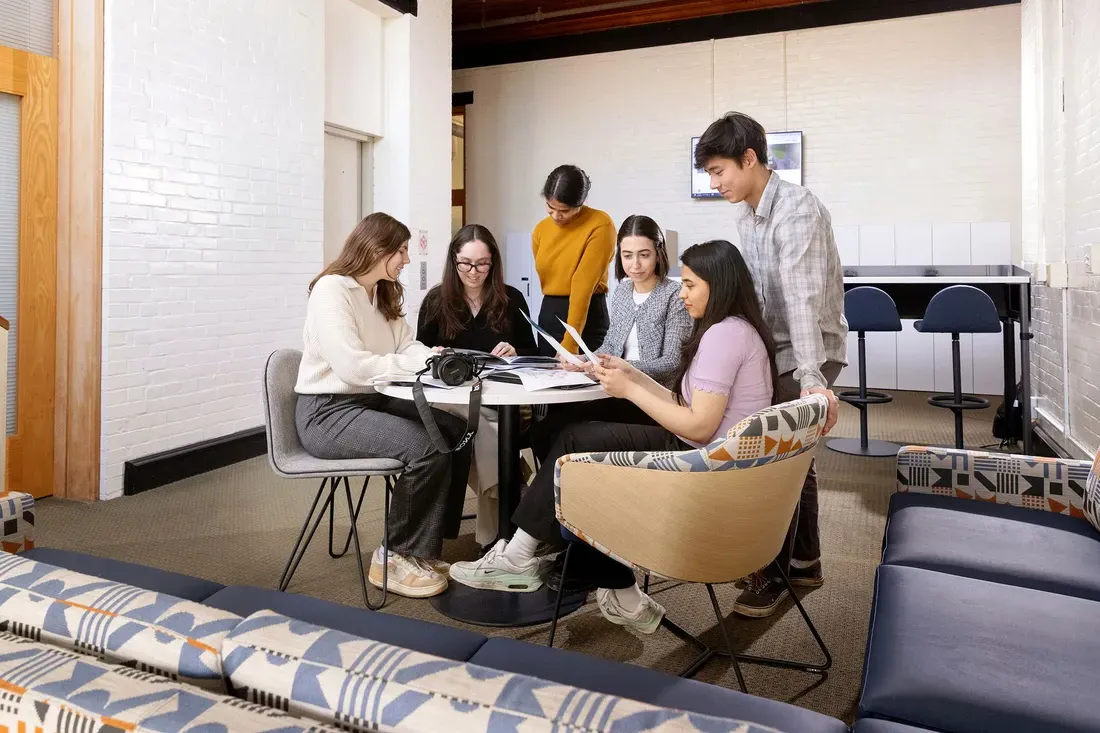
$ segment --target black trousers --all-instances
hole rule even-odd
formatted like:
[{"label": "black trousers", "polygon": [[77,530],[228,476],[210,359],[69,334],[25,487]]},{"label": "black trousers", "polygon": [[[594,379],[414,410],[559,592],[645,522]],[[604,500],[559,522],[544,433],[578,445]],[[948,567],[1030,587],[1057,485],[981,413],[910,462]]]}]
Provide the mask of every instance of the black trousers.
[{"label": "black trousers", "polygon": [[[640,425],[600,422],[572,423],[562,430],[530,486],[524,494],[513,516],[513,522],[533,537],[552,546],[562,548],[566,546],[555,512],[554,479],[555,465],[558,458],[569,453],[615,451],[678,451],[693,448],[659,425]],[[584,575],[603,588],[618,589],[631,587],[636,581],[633,569],[614,560],[584,543],[577,543],[571,552],[570,568],[584,566]]]},{"label": "black trousers", "polygon": [[583,402],[548,405],[545,418],[532,424],[527,433],[531,448],[540,465],[545,462],[560,434],[565,428],[574,423],[594,421],[643,425],[656,425],[655,421],[631,401],[619,397]]},{"label": "black trousers", "polygon": [[[785,570],[790,569],[792,559],[805,563],[812,563],[819,560],[821,555],[819,525],[819,511],[818,488],[815,462],[811,462],[808,474],[802,489],[798,511],[791,523],[785,548],[776,559]],[[793,371],[779,376],[776,400],[781,403],[798,399],[801,393],[801,387],[793,378]],[[839,363],[827,362],[821,370],[830,387],[838,376],[843,367]]]},{"label": "black trousers", "polygon": [[[609,318],[605,293],[594,293],[591,298],[584,328],[581,331],[581,335],[586,344],[593,350],[602,343],[609,327]],[[565,328],[559,320],[568,322],[569,296],[544,296],[538,320],[538,325],[561,343],[565,335]],[[540,336],[537,340],[540,355],[555,356],[557,351]]]}]

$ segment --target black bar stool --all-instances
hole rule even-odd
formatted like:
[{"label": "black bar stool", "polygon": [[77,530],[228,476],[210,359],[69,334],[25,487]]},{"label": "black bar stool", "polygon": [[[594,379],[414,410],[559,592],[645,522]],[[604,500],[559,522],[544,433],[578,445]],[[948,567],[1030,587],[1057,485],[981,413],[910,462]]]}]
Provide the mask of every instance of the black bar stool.
[{"label": "black bar stool", "polygon": [[960,333],[1001,333],[1001,322],[995,305],[987,293],[971,285],[953,285],[939,292],[930,300],[923,319],[914,323],[916,330],[923,333],[950,333],[952,337],[952,360],[953,394],[930,396],[927,401],[933,406],[952,410],[955,420],[955,447],[961,450],[964,446],[963,425],[963,410],[986,409],[991,405],[988,400],[975,396],[962,394],[961,378]]},{"label": "black bar stool", "polygon": [[835,438],[827,441],[826,445],[829,449],[846,454],[873,457],[896,456],[901,446],[892,442],[868,439],[868,421],[867,406],[871,404],[884,404],[893,401],[892,395],[867,390],[866,357],[866,332],[897,332],[903,330],[895,302],[886,292],[876,287],[862,286],[846,291],[844,301],[846,318],[850,330],[858,332],[858,351],[859,389],[837,393],[838,399],[857,408],[860,413],[860,439],[846,438]]}]

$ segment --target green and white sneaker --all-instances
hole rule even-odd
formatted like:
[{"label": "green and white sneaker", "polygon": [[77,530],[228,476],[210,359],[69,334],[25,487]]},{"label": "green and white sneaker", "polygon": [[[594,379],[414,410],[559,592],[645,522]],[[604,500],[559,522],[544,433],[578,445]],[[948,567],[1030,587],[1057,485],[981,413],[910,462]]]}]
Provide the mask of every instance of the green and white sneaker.
[{"label": "green and white sneaker", "polygon": [[453,563],[450,568],[450,577],[453,581],[476,589],[512,592],[531,592],[539,589],[544,584],[540,575],[541,562],[538,556],[521,565],[517,565],[504,556],[504,552],[507,542],[500,539],[490,550],[478,560]]},{"label": "green and white sneaker", "polygon": [[626,611],[618,602],[613,591],[601,588],[596,590],[596,595],[598,606],[603,616],[610,622],[617,625],[633,628],[645,634],[653,634],[658,628],[665,614],[665,608],[647,595],[637,608],[633,611]]}]

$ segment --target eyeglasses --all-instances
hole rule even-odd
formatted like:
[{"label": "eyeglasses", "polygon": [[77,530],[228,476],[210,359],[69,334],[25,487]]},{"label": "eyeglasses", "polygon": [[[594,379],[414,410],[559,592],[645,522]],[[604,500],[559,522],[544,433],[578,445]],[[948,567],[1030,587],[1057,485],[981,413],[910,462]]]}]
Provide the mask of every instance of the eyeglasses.
[{"label": "eyeglasses", "polygon": [[459,271],[466,273],[475,270],[480,273],[489,271],[492,264],[491,262],[483,262],[473,263],[465,261],[456,261],[456,265]]}]

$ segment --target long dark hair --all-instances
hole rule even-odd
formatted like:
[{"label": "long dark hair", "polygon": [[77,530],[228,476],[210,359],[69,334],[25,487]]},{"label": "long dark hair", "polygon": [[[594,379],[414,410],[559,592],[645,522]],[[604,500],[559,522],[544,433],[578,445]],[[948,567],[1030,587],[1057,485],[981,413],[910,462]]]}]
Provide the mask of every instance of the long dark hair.
[{"label": "long dark hair", "polygon": [[423,306],[426,310],[426,321],[437,321],[443,338],[450,340],[454,338],[472,321],[472,315],[465,297],[465,290],[456,265],[459,251],[469,242],[482,241],[490,251],[491,263],[488,275],[483,284],[481,309],[486,315],[488,327],[498,333],[505,333],[510,325],[509,302],[504,282],[501,256],[497,242],[490,231],[484,226],[472,224],[463,227],[457,232],[450,242],[442,281],[427,294]]},{"label": "long dark hair", "polygon": [[615,264],[615,275],[618,280],[623,280],[626,276],[625,270],[622,263],[622,254],[621,245],[624,238],[631,236],[639,236],[649,239],[654,245],[656,261],[655,274],[659,280],[664,278],[669,272],[669,262],[663,232],[652,218],[642,215],[632,215],[624,220],[618,231]]},{"label": "long dark hair", "polygon": [[711,240],[686,248],[680,261],[708,285],[709,295],[703,317],[694,321],[692,334],[682,347],[680,362],[674,380],[676,399],[681,404],[685,404],[683,389],[683,378],[695,357],[704,334],[712,326],[729,317],[742,318],[757,332],[764,343],[769,360],[772,380],[773,396],[778,384],[775,339],[764,319],[750,270],[738,249],[730,242],[723,240]]},{"label": "long dark hair", "polygon": [[[366,274],[381,260],[394,254],[411,239],[411,232],[405,225],[388,214],[376,212],[364,218],[348,236],[340,253],[335,260],[311,281],[308,288],[310,293],[320,277],[331,274],[358,277]],[[377,283],[375,293],[375,305],[387,320],[392,321],[402,317],[403,289],[400,282],[383,279]]]}]

